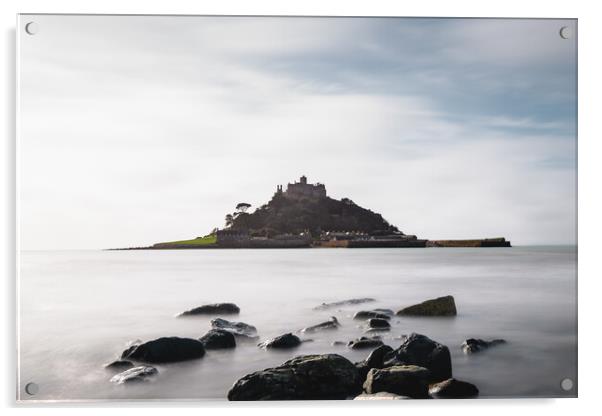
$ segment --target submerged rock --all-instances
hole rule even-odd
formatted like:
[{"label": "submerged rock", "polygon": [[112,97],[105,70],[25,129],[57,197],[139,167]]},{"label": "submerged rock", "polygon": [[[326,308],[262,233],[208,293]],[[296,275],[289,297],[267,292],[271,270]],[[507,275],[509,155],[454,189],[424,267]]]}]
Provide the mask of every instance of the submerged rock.
[{"label": "submerged rock", "polygon": [[187,316],[201,315],[212,314],[237,314],[241,311],[239,307],[233,303],[218,303],[214,304],[203,305],[184,312],[178,315],[182,317]]},{"label": "submerged rock", "polygon": [[149,377],[154,375],[158,373],[158,371],[155,367],[147,366],[139,366],[127,370],[112,377],[110,381],[117,384],[122,384],[134,382],[146,381]]},{"label": "submerged rock", "polygon": [[106,369],[123,371],[124,370],[134,367],[134,363],[130,361],[126,360],[116,360],[110,363],[109,363],[104,366]]},{"label": "submerged rock", "polygon": [[413,398],[427,398],[429,385],[430,372],[425,368],[412,365],[405,365],[401,366],[397,366],[381,369],[371,369],[368,374],[363,386],[366,393],[372,394],[380,392],[386,392]]},{"label": "submerged rock", "polygon": [[376,301],[372,298],[354,298],[356,299],[351,299],[340,301],[328,303],[323,303],[313,309],[315,310],[324,310],[336,307],[366,303]]},{"label": "submerged rock", "polygon": [[282,349],[293,348],[299,346],[302,342],[299,337],[291,333],[287,333],[271,339],[259,344],[259,347],[269,349]]},{"label": "submerged rock", "polygon": [[407,396],[402,396],[392,393],[384,392],[372,393],[374,394],[363,393],[355,397],[353,400],[397,400],[412,399]]},{"label": "submerged rock", "polygon": [[383,341],[378,337],[361,337],[351,341],[347,344],[349,348],[354,349],[360,349],[375,348],[383,345]]},{"label": "submerged rock", "polygon": [[236,347],[236,343],[235,336],[230,332],[225,330],[219,329],[212,329],[209,331],[198,340],[203,343],[203,346],[207,349],[227,349]]},{"label": "submerged rock", "polygon": [[453,316],[457,315],[457,312],[453,296],[445,296],[425,301],[419,304],[413,305],[402,309],[397,312],[397,315],[408,316]]},{"label": "submerged rock", "polygon": [[308,327],[301,330],[301,332],[306,332],[310,333],[315,332],[321,330],[326,330],[335,329],[339,327],[340,325],[336,317],[332,316],[330,320],[323,322],[319,324]]},{"label": "submerged rock", "polygon": [[360,320],[365,320],[369,319],[374,318],[389,320],[390,316],[384,313],[374,310],[371,310],[367,311],[359,311],[354,314],[353,319]]},{"label": "submerged rock", "polygon": [[433,398],[445,399],[464,398],[470,398],[478,396],[479,392],[478,388],[474,385],[470,383],[451,378],[449,379],[430,386],[429,393]]},{"label": "submerged rock", "polygon": [[195,339],[175,337],[163,337],[137,345],[134,345],[123,351],[121,358],[150,363],[165,363],[182,361],[200,358],[204,356],[205,350],[203,343]]},{"label": "submerged rock", "polygon": [[252,338],[257,338],[257,330],[255,326],[242,322],[229,321],[225,319],[220,318],[216,318],[211,321],[211,326],[216,329],[226,330],[226,331],[230,332],[236,336]]},{"label": "submerged rock", "polygon": [[506,343],[505,339],[496,339],[489,341],[487,341],[480,339],[471,338],[464,341],[461,346],[464,353],[469,354],[475,353],[493,346]]},{"label": "submerged rock", "polygon": [[280,366],[259,371],[249,374],[236,381],[228,394],[228,399],[232,401],[241,400],[329,400],[344,399],[357,395],[361,390],[361,380],[354,365],[344,357],[336,354],[326,354],[322,355],[313,355],[299,356],[287,361]]},{"label": "submerged rock", "polygon": [[401,365],[413,365],[423,367],[430,371],[430,383],[446,380],[452,376],[452,370],[450,353],[448,347],[430,339],[424,335],[413,333],[406,338],[399,348],[389,353],[385,357],[385,367]]}]

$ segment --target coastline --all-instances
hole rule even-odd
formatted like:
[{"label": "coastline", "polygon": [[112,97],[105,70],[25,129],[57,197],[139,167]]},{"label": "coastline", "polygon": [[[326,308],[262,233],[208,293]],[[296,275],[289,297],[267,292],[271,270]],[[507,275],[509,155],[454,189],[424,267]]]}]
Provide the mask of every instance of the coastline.
[{"label": "coastline", "polygon": [[358,249],[375,248],[487,248],[512,247],[511,242],[502,237],[496,238],[473,239],[455,240],[422,240],[418,239],[410,240],[388,239],[362,240],[339,240],[317,241],[294,239],[251,239],[240,241],[217,242],[213,244],[196,245],[171,243],[159,243],[152,246],[143,247],[113,248],[106,249],[115,251],[122,250],[184,250],[207,249],[286,249],[342,248]]}]

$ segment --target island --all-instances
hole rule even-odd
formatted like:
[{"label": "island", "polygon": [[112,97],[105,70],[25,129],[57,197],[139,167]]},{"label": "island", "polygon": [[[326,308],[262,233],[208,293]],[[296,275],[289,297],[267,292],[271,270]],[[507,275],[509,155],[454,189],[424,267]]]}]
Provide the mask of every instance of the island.
[{"label": "island", "polygon": [[206,235],[187,240],[156,243],[147,247],[134,247],[126,249],[194,249],[245,248],[414,248],[437,247],[511,247],[510,242],[503,237],[495,238],[452,240],[431,240],[419,238],[415,235],[407,235],[385,220],[382,215],[360,206],[348,198],[335,199],[328,196],[325,185],[321,183],[309,184],[306,176],[301,176],[299,180],[288,184],[285,190],[278,184],[270,201],[256,209],[253,213],[248,212],[252,205],[242,202],[237,204],[234,212],[226,215],[224,228],[216,228]]}]

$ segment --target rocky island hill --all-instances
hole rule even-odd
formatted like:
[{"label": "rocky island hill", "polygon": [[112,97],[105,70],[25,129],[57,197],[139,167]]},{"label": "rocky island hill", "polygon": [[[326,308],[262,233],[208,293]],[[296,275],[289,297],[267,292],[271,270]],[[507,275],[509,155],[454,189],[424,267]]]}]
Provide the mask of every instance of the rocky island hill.
[{"label": "rocky island hill", "polygon": [[286,190],[279,184],[269,203],[259,206],[253,213],[247,212],[252,205],[243,202],[238,204],[235,213],[227,214],[225,218],[226,223],[223,229],[215,229],[208,235],[189,240],[159,243],[147,248],[156,249],[200,248],[287,248],[320,247],[369,248],[380,247],[489,247],[511,246],[504,238],[471,240],[446,240],[430,241],[418,238],[414,235],[407,235],[384,219],[382,215],[360,206],[348,198],[335,199],[328,196],[325,185],[320,183],[308,183],[306,176],[301,176],[298,182],[288,183]]}]

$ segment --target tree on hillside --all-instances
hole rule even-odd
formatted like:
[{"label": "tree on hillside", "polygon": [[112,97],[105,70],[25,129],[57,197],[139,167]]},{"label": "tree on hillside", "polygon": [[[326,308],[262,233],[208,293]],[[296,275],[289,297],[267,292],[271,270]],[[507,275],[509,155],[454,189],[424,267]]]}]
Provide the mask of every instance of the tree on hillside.
[{"label": "tree on hillside", "polygon": [[243,202],[241,202],[236,205],[236,211],[239,213],[246,213],[246,212],[251,206],[251,204]]}]

